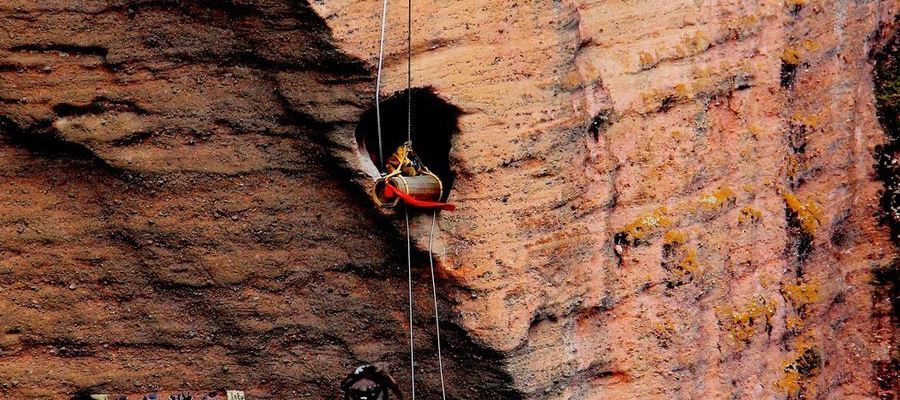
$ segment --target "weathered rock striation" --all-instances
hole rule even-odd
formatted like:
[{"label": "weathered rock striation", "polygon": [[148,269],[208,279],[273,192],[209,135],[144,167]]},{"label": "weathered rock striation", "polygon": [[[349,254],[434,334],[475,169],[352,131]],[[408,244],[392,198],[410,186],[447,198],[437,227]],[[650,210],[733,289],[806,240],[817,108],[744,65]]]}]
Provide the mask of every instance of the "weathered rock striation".
[{"label": "weathered rock striation", "polygon": [[[440,215],[435,241],[451,399],[889,398],[897,386],[897,288],[897,2],[848,0],[502,1],[413,2],[413,85],[416,91],[416,141],[451,139],[447,161],[457,212]],[[365,193],[375,168],[359,144],[370,139],[381,2],[352,0],[89,0],[7,1],[0,5],[0,293],[0,399],[67,398],[77,392],[135,392],[159,389],[242,388],[255,398],[335,399],[338,380],[359,362],[383,362],[408,387],[405,243],[403,214],[376,209]],[[413,213],[418,395],[437,399],[438,384],[426,250],[431,215]],[[406,2],[390,2],[384,96],[406,89]],[[386,110],[391,141],[406,124],[400,96]]]}]

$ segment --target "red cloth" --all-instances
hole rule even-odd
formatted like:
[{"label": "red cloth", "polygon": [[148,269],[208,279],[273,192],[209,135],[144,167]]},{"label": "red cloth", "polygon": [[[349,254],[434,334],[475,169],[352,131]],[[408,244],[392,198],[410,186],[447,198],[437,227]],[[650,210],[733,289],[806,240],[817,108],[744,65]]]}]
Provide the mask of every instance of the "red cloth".
[{"label": "red cloth", "polygon": [[384,191],[384,197],[387,199],[391,199],[395,196],[397,196],[408,206],[419,208],[432,209],[439,209],[447,211],[454,211],[456,207],[454,204],[419,200],[400,190],[391,185],[386,183]]}]

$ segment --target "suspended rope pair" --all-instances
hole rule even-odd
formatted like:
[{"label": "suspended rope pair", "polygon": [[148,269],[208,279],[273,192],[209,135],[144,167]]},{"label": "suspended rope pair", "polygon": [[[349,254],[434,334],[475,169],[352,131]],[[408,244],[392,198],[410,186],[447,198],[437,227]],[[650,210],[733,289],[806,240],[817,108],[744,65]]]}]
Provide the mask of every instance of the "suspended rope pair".
[{"label": "suspended rope pair", "polygon": [[[383,167],[386,173],[376,181],[373,187],[373,197],[379,206],[397,206],[401,201],[404,206],[404,216],[406,227],[408,280],[409,334],[411,390],[411,398],[415,400],[415,358],[413,300],[413,286],[411,251],[412,247],[408,207],[433,209],[428,244],[428,253],[435,317],[438,362],[440,377],[442,399],[446,400],[446,394],[442,358],[439,315],[433,257],[433,241],[437,210],[453,211],[454,206],[440,201],[443,196],[443,186],[440,178],[429,170],[416,155],[413,149],[412,128],[412,81],[411,58],[412,0],[408,0],[407,25],[407,141],[396,150],[388,160],[384,160],[380,101],[388,9],[388,0],[382,0],[382,13],[381,32],[375,94],[376,118],[378,141],[379,167]],[[435,191],[435,181],[438,187]]]}]

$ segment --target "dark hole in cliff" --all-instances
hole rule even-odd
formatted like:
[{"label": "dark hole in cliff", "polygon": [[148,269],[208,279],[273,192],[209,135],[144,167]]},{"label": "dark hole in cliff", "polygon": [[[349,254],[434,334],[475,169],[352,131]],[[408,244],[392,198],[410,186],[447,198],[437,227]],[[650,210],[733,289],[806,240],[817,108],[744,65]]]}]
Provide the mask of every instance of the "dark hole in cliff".
[{"label": "dark hole in cliff", "polygon": [[900,256],[886,264],[873,269],[873,277],[872,282],[877,288],[877,293],[883,298],[889,299],[892,306],[893,315],[900,319]]},{"label": "dark hole in cliff", "polygon": [[611,114],[611,110],[603,110],[595,115],[592,120],[591,124],[588,129],[588,131],[592,136],[595,141],[599,140],[600,134],[608,125],[610,120]]},{"label": "dark hole in cliff", "polygon": [[822,365],[822,361],[819,352],[814,349],[806,349],[793,365],[798,373],[805,378],[812,376]]},{"label": "dark hole in cliff", "polygon": [[790,122],[788,129],[788,136],[791,149],[794,154],[805,154],[808,142],[809,130],[806,125]]},{"label": "dark hole in cliff", "polygon": [[780,84],[782,88],[789,88],[793,86],[793,83],[800,65],[782,61],[781,65],[780,78]]},{"label": "dark hole in cliff", "polygon": [[[459,108],[449,103],[435,94],[431,87],[411,89],[412,111],[412,134],[413,148],[421,160],[429,169],[440,177],[444,185],[445,196],[452,187],[454,176],[451,170],[449,155],[453,136],[459,132],[458,119],[462,112]],[[381,120],[383,157],[387,159],[400,146],[407,141],[408,123],[408,102],[410,91],[397,92],[381,101]],[[356,130],[356,139],[362,153],[376,166],[379,172],[384,172],[384,164],[379,162],[379,143],[377,129],[376,107],[372,105],[362,116]]]},{"label": "dark hole in cliff", "polygon": [[668,111],[675,105],[677,100],[675,96],[667,96],[661,100],[658,110],[658,111],[663,113]]},{"label": "dark hole in cliff", "polygon": [[877,177],[884,185],[879,201],[881,209],[880,222],[890,227],[892,238],[895,244],[900,244],[900,160],[900,113],[900,35],[894,35],[893,39],[875,56],[876,65],[874,77],[877,116],[884,130],[886,137],[885,143],[875,147],[875,169]]},{"label": "dark hole in cliff", "polygon": [[[785,208],[788,237],[788,247],[793,253],[798,262],[803,263],[809,258],[813,248],[813,237],[802,228],[798,215],[788,208]],[[802,275],[802,265],[798,267],[798,275]]]},{"label": "dark hole in cliff", "polygon": [[609,109],[598,112],[591,121],[591,126],[588,127],[588,131],[594,138],[594,140],[600,140],[600,134],[608,125],[610,113]]}]

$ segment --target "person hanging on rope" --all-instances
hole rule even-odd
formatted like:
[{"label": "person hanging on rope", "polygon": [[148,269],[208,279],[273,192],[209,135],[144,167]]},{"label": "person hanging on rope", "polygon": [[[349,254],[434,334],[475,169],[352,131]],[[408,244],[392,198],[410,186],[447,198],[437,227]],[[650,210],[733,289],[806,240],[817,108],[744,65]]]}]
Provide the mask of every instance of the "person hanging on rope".
[{"label": "person hanging on rope", "polygon": [[341,386],[342,391],[344,395],[343,400],[389,400],[389,396],[392,391],[399,400],[403,399],[402,394],[395,380],[386,372],[383,369],[373,365],[365,365],[357,368],[345,378]]},{"label": "person hanging on rope", "polygon": [[[446,400],[446,396],[441,349],[439,315],[432,249],[435,223],[437,216],[437,208],[451,211],[456,207],[451,204],[441,203],[443,196],[443,185],[437,176],[429,171],[415,156],[413,149],[413,128],[414,124],[412,86],[412,24],[413,7],[412,0],[407,0],[407,143],[400,147],[396,159],[384,160],[381,119],[380,98],[388,8],[388,0],[382,0],[382,20],[375,94],[377,132],[378,136],[379,165],[393,164],[401,184],[405,183],[403,173],[425,173],[433,178],[438,184],[437,196],[425,202],[399,190],[386,182],[391,173],[378,180],[384,184],[385,198],[391,192],[402,198],[407,206],[427,208],[433,209],[432,216],[431,231],[429,235],[428,248],[435,316],[437,351],[441,388],[441,399]],[[389,400],[390,391],[394,393],[402,400],[402,395],[394,379],[377,367],[367,365],[358,368],[346,378],[342,386],[345,400]],[[416,399],[415,370],[415,357],[413,309],[413,283],[410,228],[408,207],[404,207],[404,217],[406,224],[409,309],[410,381],[410,400]],[[373,186],[374,197],[379,205],[385,204],[378,199],[378,181]]]}]

